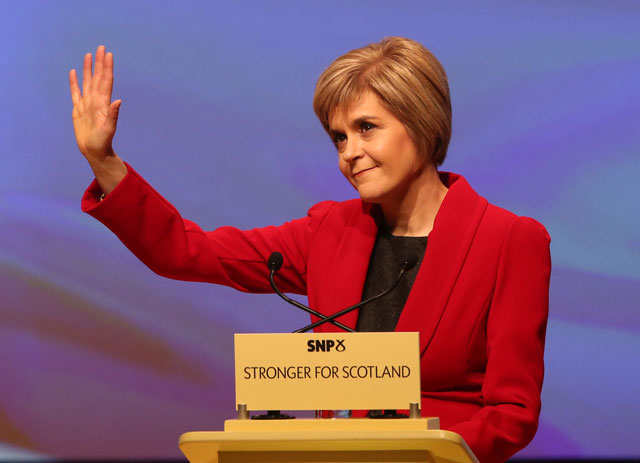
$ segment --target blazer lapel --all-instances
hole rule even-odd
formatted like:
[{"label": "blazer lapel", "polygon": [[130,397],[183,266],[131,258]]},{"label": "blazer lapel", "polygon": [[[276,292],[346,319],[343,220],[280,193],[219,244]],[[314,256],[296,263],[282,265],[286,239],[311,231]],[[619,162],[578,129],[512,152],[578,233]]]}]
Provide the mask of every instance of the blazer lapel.
[{"label": "blazer lapel", "polygon": [[[335,264],[330,265],[332,275],[328,275],[327,279],[330,283],[326,288],[329,293],[323,306],[327,308],[324,312],[328,315],[338,312],[361,301],[370,258],[376,239],[380,217],[378,210],[373,204],[362,202],[360,211],[350,217],[339,244],[334,254]],[[336,319],[355,330],[358,316],[358,309]],[[323,325],[322,331],[343,331],[329,323]]]},{"label": "blazer lapel", "polygon": [[435,219],[434,227],[429,236],[425,255],[408,299],[396,327],[396,331],[420,331],[420,349],[422,355],[426,350],[438,325],[465,260],[480,221],[487,207],[487,201],[476,193],[462,177],[454,174],[441,173],[449,189]]}]

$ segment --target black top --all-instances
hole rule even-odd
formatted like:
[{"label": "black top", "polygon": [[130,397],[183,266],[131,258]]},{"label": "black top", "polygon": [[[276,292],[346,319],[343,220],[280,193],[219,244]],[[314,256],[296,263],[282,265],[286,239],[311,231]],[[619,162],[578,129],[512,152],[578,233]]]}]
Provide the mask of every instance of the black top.
[{"label": "black top", "polygon": [[371,257],[364,287],[362,300],[372,297],[391,287],[397,278],[401,270],[403,262],[410,256],[417,256],[417,263],[413,268],[406,272],[396,287],[389,293],[381,298],[365,305],[359,309],[356,331],[394,331],[403,308],[406,302],[424,256],[427,244],[427,237],[417,237],[395,236],[391,235],[388,230],[381,229],[377,236]]}]

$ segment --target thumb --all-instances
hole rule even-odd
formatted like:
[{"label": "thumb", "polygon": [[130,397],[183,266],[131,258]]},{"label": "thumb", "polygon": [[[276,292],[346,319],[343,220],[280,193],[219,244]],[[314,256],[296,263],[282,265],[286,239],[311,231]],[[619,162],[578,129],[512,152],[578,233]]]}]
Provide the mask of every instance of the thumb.
[{"label": "thumb", "polygon": [[108,131],[114,133],[116,129],[119,112],[122,102],[122,100],[116,100],[109,105],[107,116],[107,120],[105,121],[105,125]]}]

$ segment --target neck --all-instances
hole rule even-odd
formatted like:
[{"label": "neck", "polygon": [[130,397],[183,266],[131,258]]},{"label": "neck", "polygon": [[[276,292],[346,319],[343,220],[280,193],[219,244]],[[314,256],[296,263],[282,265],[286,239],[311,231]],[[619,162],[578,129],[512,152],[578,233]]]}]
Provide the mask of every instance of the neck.
[{"label": "neck", "polygon": [[435,218],[448,189],[441,181],[434,165],[428,165],[418,173],[406,190],[395,198],[391,198],[380,205],[384,216],[385,222],[392,234],[398,236],[427,236],[433,228]]}]

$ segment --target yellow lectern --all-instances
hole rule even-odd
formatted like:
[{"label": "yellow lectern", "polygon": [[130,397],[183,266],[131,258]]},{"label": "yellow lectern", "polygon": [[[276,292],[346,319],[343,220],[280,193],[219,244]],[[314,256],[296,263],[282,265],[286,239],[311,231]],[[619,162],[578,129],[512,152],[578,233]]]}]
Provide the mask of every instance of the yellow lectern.
[{"label": "yellow lectern", "polygon": [[[181,435],[179,447],[191,463],[261,463],[398,462],[479,463],[459,434],[439,429],[439,418],[420,418],[419,401],[419,362],[417,333],[324,333],[326,334],[236,335],[236,389],[238,405],[238,419],[225,421],[223,432],[189,432]],[[305,410],[354,408],[369,409],[410,409],[409,419],[327,419],[251,420],[249,410],[275,410],[279,408]],[[358,403],[358,407],[345,407],[345,397],[349,403]],[[287,403],[296,404],[298,408],[285,406]],[[328,395],[317,391],[332,391]]]}]

